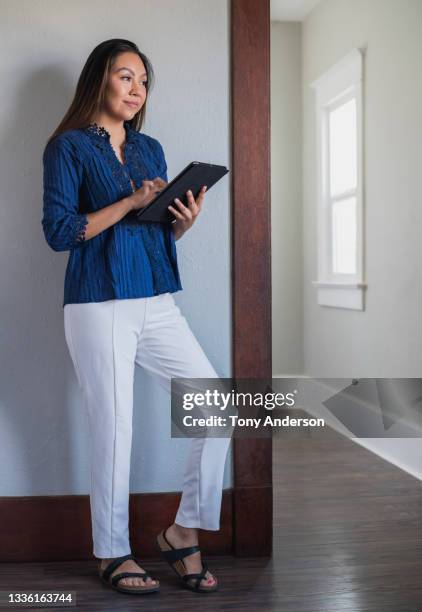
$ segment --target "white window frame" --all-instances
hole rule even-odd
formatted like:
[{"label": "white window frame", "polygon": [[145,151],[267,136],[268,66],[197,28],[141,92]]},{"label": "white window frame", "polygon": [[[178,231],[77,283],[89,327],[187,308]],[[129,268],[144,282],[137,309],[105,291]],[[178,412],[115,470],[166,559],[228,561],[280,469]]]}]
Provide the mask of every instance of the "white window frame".
[{"label": "white window frame", "polygon": [[[318,228],[317,232],[318,266],[318,278],[313,282],[318,294],[318,304],[325,306],[364,310],[364,293],[367,286],[364,281],[363,196],[363,114],[362,91],[362,52],[358,49],[353,49],[329,70],[309,85],[316,91],[316,151]],[[351,190],[349,195],[356,196],[356,213],[357,251],[356,274],[332,274],[333,267],[331,241],[331,201],[334,199],[329,197],[329,146],[328,115],[331,110],[351,99],[356,99],[357,140],[357,184],[356,189]],[[341,199],[346,196],[343,192]]]}]

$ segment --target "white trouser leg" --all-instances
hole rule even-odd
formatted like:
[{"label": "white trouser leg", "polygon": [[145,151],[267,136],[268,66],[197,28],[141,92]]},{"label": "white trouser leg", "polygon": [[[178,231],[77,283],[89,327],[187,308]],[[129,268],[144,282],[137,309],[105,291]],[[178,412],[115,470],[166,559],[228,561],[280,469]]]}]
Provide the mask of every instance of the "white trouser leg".
[{"label": "white trouser leg", "polygon": [[[154,297],[81,304],[67,304],[64,308],[65,331],[66,339],[87,409],[91,436],[91,484],[90,499],[94,555],[99,558],[112,558],[130,553],[128,521],[129,515],[129,481],[132,438],[133,383],[135,362],[157,377],[159,382],[170,392],[172,377],[199,378],[216,378],[217,374],[205,355],[169,292]],[[190,450],[185,470],[182,497],[175,522],[183,526],[214,530],[219,530],[223,478],[226,455],[230,442],[229,438],[193,438],[190,443]]]},{"label": "white trouser leg", "polygon": [[[156,302],[147,302],[145,324],[138,345],[136,363],[157,377],[158,381],[171,393],[171,377],[198,378],[219,378],[175,302],[171,292],[159,296]],[[192,438],[184,474],[182,497],[175,520],[180,526],[210,530],[219,530],[223,480],[226,457],[231,438]]]},{"label": "white trouser leg", "polygon": [[102,303],[67,304],[64,309],[66,339],[82,391],[88,414],[91,437],[91,484],[90,499],[93,541],[94,545],[93,554],[99,558],[113,558],[130,553],[128,518],[130,461],[132,438],[132,421],[134,366],[137,342],[136,330],[142,326],[144,311],[141,303],[136,310],[130,300],[111,300]]}]

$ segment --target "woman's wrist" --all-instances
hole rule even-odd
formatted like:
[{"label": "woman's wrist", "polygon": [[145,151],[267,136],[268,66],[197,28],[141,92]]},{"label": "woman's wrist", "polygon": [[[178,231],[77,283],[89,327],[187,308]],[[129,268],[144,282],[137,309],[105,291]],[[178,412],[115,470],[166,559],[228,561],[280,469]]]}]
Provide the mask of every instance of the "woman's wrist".
[{"label": "woman's wrist", "polygon": [[126,213],[132,211],[134,208],[134,204],[132,196],[128,196],[124,198],[121,201],[126,212]]},{"label": "woman's wrist", "polygon": [[174,236],[174,240],[176,241],[182,237],[184,233],[185,232],[178,227],[177,226],[175,222],[173,224],[172,222],[171,228],[173,232]]}]

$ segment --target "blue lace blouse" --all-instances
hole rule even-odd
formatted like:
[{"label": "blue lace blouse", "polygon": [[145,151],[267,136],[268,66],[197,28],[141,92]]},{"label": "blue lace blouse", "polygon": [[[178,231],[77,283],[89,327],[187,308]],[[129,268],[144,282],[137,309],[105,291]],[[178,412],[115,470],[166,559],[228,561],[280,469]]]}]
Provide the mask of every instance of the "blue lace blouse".
[{"label": "blue lace blouse", "polygon": [[43,179],[44,185],[42,226],[47,243],[55,251],[70,251],[65,275],[63,307],[68,303],[102,302],[107,300],[146,297],[182,289],[179,273],[174,235],[170,223],[138,222],[131,212],[115,224],[92,238],[84,240],[88,214],[130,195],[133,191],[131,178],[136,188],[141,188],[143,180],[151,180],[158,176],[167,181],[167,168],[164,153],[159,141],[132,128],[128,122],[124,122],[126,137],[124,149],[124,165],[118,159],[110,142],[110,135],[105,128],[93,123],[84,128],[69,130],[57,136],[47,144],[43,156]]}]

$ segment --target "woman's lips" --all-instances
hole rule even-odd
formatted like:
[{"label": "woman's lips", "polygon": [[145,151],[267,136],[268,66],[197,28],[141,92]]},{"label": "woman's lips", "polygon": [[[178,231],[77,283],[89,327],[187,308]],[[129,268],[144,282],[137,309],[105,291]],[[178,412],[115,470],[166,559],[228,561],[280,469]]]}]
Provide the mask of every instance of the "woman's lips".
[{"label": "woman's lips", "polygon": [[139,104],[138,103],[134,103],[125,101],[125,103],[131,107],[132,108],[138,108]]}]

